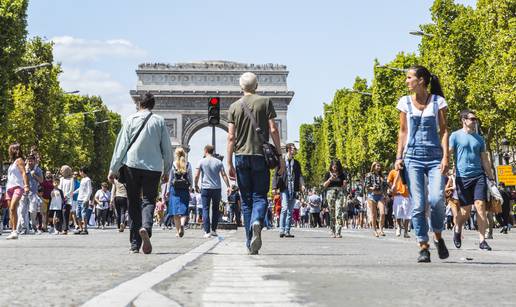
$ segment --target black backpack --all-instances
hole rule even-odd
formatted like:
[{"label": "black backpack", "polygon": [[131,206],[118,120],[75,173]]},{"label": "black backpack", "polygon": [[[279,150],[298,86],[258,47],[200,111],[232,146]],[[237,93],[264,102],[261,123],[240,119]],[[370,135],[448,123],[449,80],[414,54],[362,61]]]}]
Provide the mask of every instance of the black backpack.
[{"label": "black backpack", "polygon": [[[176,189],[188,190],[190,186],[190,182],[188,180],[187,176],[187,172],[183,173],[179,172],[176,168],[174,164],[173,166],[174,173],[173,175],[172,182],[172,186]],[[188,164],[187,167],[188,169]]]}]

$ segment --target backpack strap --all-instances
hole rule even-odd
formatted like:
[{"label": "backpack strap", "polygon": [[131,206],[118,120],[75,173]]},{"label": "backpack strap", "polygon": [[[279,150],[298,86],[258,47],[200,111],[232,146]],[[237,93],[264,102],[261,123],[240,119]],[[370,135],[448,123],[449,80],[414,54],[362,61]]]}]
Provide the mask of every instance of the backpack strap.
[{"label": "backpack strap", "polygon": [[437,131],[440,132],[439,119],[439,109],[437,101],[438,97],[439,96],[434,94],[433,97],[433,106]]},{"label": "backpack strap", "polygon": [[412,106],[411,99],[409,95],[406,96],[407,100],[406,98],[407,102],[407,106],[408,114],[410,116],[412,116],[413,112],[412,111]]}]

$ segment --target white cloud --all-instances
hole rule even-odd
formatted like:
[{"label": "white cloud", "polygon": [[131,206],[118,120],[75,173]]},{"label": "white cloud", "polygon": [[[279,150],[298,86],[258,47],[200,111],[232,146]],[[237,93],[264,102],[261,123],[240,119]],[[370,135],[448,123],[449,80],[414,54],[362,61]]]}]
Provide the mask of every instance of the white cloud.
[{"label": "white cloud", "polygon": [[140,48],[129,41],[124,39],[114,39],[102,41],[100,40],[89,40],[67,36],[59,36],[51,39],[54,43],[54,55],[57,60],[65,63],[74,62],[96,61],[102,58],[111,57],[122,58],[138,58],[146,55],[146,51]]},{"label": "white cloud", "polygon": [[119,113],[124,117],[134,112],[135,108],[129,93],[128,87],[117,81],[108,73],[93,69],[83,70],[76,68],[69,68],[63,67],[63,72],[60,76],[61,87],[66,91],[72,91],[79,90],[81,95],[100,96],[105,104],[113,111]]}]

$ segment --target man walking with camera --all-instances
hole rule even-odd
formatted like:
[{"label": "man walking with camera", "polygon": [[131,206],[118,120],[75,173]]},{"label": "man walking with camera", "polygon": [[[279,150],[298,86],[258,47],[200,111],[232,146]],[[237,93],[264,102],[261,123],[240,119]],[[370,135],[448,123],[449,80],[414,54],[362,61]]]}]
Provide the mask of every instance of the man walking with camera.
[{"label": "man walking with camera", "polygon": [[[227,165],[230,179],[237,179],[242,198],[242,209],[244,220],[244,226],[246,234],[246,245],[250,254],[257,255],[262,245],[261,232],[268,205],[267,198],[270,182],[270,172],[264,154],[262,136],[268,139],[270,135],[279,154],[281,154],[280,134],[274,120],[276,113],[273,105],[269,98],[256,95],[256,90],[258,86],[257,77],[254,73],[246,72],[240,78],[239,83],[245,95],[229,107],[228,119]],[[254,130],[252,119],[246,114],[245,107],[249,108],[259,131]],[[285,162],[281,158],[278,174],[283,175],[285,168]],[[235,166],[233,162],[233,154],[235,154]]]}]

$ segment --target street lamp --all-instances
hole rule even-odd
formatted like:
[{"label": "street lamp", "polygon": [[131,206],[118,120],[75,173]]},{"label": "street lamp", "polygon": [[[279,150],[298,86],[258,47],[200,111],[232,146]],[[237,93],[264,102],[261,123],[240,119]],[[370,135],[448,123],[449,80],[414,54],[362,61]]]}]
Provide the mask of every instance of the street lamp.
[{"label": "street lamp", "polygon": [[73,91],[68,91],[62,92],[65,94],[76,94],[80,92],[79,90],[75,90]]},{"label": "street lamp", "polygon": [[350,92],[356,93],[367,96],[372,96],[372,93],[359,91],[355,90],[351,90]]},{"label": "street lamp", "polygon": [[435,36],[432,34],[431,34],[421,31],[417,30],[419,31],[411,31],[408,33],[415,36],[419,36],[423,37],[425,36],[431,38]]},{"label": "street lamp", "polygon": [[409,70],[407,69],[397,68],[384,65],[380,65],[375,67],[378,67],[376,68],[388,69],[394,71],[396,71],[405,73]]},{"label": "street lamp", "polygon": [[103,120],[105,121],[96,122],[93,124],[97,125],[110,122],[110,120]]},{"label": "street lamp", "polygon": [[83,112],[69,113],[64,115],[67,116],[68,116],[80,114],[90,114],[99,112],[102,110],[98,110],[97,108],[97,110]]},{"label": "street lamp", "polygon": [[510,156],[509,152],[510,150],[509,146],[510,144],[508,140],[504,137],[501,141],[501,145],[503,160],[504,160],[506,165],[510,164],[509,163]]},{"label": "street lamp", "polygon": [[52,66],[52,64],[50,63],[42,63],[40,64],[31,66],[19,67],[14,70],[15,74],[16,73],[27,70],[33,70],[39,68],[50,66]]}]

